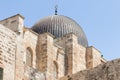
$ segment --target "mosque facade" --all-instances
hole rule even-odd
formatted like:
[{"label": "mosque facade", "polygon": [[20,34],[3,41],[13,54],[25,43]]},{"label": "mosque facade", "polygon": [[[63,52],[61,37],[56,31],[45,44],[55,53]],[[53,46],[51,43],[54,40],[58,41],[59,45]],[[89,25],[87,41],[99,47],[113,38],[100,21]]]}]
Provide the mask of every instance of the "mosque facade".
[{"label": "mosque facade", "polygon": [[[27,28],[24,24],[24,18],[22,15],[18,14],[16,15],[15,15],[0,21],[0,80],[108,80],[106,79],[87,79],[79,78],[77,75],[77,78],[70,78],[69,79],[70,75],[77,74],[77,73],[82,74],[82,71],[86,71],[86,74],[90,72],[89,70],[93,70],[98,66],[106,64],[106,60],[101,55],[100,51],[93,46],[88,46],[88,41],[84,32],[81,26],[72,19],[66,16],[60,15],[55,14],[55,15],[48,16],[42,19],[36,23],[30,28]],[[116,79],[111,79],[114,80]]]}]

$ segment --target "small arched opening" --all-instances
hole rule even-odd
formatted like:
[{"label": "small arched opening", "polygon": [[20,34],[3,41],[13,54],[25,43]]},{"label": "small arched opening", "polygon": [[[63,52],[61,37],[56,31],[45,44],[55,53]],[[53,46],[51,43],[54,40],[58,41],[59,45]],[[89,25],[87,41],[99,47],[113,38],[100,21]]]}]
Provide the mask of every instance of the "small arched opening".
[{"label": "small arched opening", "polygon": [[28,66],[32,66],[32,62],[33,56],[32,51],[30,47],[29,46],[26,50],[26,65]]},{"label": "small arched opening", "polygon": [[53,68],[54,76],[57,80],[58,76],[58,63],[55,61],[53,61]]}]

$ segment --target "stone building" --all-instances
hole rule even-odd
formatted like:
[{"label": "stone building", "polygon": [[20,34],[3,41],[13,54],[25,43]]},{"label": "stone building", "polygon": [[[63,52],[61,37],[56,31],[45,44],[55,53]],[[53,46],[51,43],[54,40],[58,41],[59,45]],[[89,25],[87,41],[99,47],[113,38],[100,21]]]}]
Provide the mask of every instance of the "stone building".
[{"label": "stone building", "polygon": [[[30,28],[25,27],[24,22],[24,18],[22,15],[18,14],[0,21],[0,80],[105,80],[103,79],[91,79],[93,78],[86,79],[81,77],[81,76],[85,77],[86,74],[91,72],[88,70],[93,70],[97,67],[101,65],[105,65],[106,64],[106,60],[102,57],[100,51],[96,49],[96,48],[92,46],[88,46],[88,42],[85,34],[81,27],[72,19],[68,17],[61,15],[57,15],[57,14],[50,16],[46,17],[42,19],[36,23]],[[81,74],[75,78],[74,75],[78,74],[76,73]],[[95,75],[94,71],[92,75]],[[112,80],[114,79],[110,79],[108,80]]]}]

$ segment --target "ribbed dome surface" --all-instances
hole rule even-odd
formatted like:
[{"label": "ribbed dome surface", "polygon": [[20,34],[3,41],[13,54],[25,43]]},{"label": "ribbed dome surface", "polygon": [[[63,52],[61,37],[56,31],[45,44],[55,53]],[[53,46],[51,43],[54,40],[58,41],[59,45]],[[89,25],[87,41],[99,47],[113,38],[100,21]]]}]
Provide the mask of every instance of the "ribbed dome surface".
[{"label": "ribbed dome surface", "polygon": [[75,21],[68,17],[60,15],[51,15],[53,16],[49,16],[42,19],[35,24],[32,28],[32,30],[40,34],[45,32],[49,32],[55,36],[57,38],[64,36],[64,35],[72,32],[73,33],[77,35],[78,37],[78,43],[84,46],[85,47],[89,46],[88,45],[88,42],[86,38],[86,36],[83,31],[82,29]]}]

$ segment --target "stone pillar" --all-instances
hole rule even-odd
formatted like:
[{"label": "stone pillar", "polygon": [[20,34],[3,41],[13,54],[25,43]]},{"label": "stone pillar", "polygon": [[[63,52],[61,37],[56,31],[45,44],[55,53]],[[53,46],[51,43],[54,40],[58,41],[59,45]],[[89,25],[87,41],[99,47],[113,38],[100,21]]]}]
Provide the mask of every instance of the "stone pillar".
[{"label": "stone pillar", "polygon": [[65,69],[66,67],[65,71],[66,69],[65,74],[67,75],[72,74],[74,69],[73,64],[74,63],[73,60],[75,50],[75,46],[77,43],[77,38],[74,34],[70,33],[71,34],[68,34],[65,36],[66,38],[65,46],[66,45],[65,51],[66,55],[65,58],[66,56],[65,60],[66,58],[65,63]]},{"label": "stone pillar", "polygon": [[17,37],[17,44],[16,49],[17,47],[16,52],[16,56],[15,60],[16,58],[15,65],[15,77],[16,75],[15,80],[22,80],[24,76],[24,58],[25,50],[24,43],[22,37],[18,36]]},{"label": "stone pillar", "polygon": [[9,29],[12,29],[15,33],[16,31],[17,37],[17,42],[16,40],[17,44],[16,49],[17,47],[16,51],[16,55],[15,58],[16,56],[15,60],[16,58],[15,65],[15,80],[22,80],[24,77],[24,55],[26,51],[23,37],[23,31],[24,23],[23,25],[24,19],[20,14],[18,14],[16,15],[11,17],[10,21],[14,21],[12,22],[11,22],[10,26],[7,26],[11,28]]},{"label": "stone pillar", "polygon": [[41,72],[45,73],[46,75],[46,80],[54,80],[53,75],[53,49],[52,51],[53,47],[53,36],[51,34],[47,33],[42,33],[44,34],[40,34],[38,40],[38,45],[36,51],[37,49],[36,53],[37,51],[36,57],[37,55],[37,69]]},{"label": "stone pillar", "polygon": [[92,52],[92,48],[91,47],[87,47],[86,52],[86,67],[89,69],[93,68],[93,63],[92,58],[93,60]]},{"label": "stone pillar", "polygon": [[86,53],[86,65],[88,69],[90,69],[95,67],[99,65],[100,63],[101,65],[101,60],[102,60],[100,51],[99,51],[92,46],[91,46],[87,48]]}]

